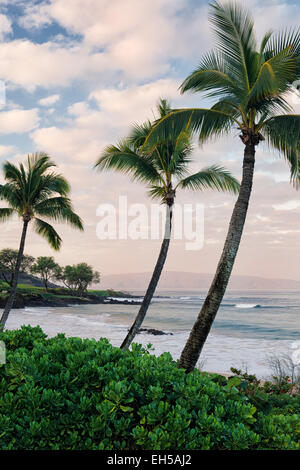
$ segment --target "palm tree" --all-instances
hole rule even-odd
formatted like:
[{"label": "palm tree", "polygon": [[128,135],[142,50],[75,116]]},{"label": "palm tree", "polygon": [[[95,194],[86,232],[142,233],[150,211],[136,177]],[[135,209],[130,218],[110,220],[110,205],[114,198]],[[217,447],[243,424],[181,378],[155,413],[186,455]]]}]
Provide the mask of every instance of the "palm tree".
[{"label": "palm tree", "polygon": [[[201,190],[209,188],[221,191],[230,191],[237,193],[239,189],[239,183],[230,173],[223,168],[216,166],[205,168],[192,175],[188,175],[188,165],[192,148],[191,143],[190,133],[185,131],[178,133],[173,133],[150,150],[145,145],[145,140],[153,124],[149,121],[142,125],[134,127],[129,137],[117,146],[110,146],[105,149],[95,165],[99,170],[112,169],[131,175],[133,179],[147,184],[149,188],[149,194],[151,198],[158,198],[166,207],[165,233],[160,252],[147,291],[135,320],[121,346],[122,350],[128,348],[139,329],[144,319],[153,296],[166,259],[169,246],[172,223],[172,211],[177,189],[185,189]],[[172,110],[166,100],[160,100],[158,111],[160,119],[165,116]]]},{"label": "palm tree", "polygon": [[4,185],[0,185],[0,199],[7,201],[9,208],[0,208],[0,219],[2,222],[16,214],[23,220],[23,227],[16,266],[13,276],[13,280],[9,296],[0,321],[0,325],[4,327],[15,298],[20,267],[24,250],[26,236],[29,223],[33,220],[33,227],[36,232],[45,238],[53,249],[59,250],[62,242],[60,237],[53,227],[47,222],[39,218],[40,216],[56,221],[69,223],[75,228],[83,230],[82,222],[79,216],[73,212],[71,201],[68,196],[70,189],[69,184],[63,176],[53,171],[48,171],[56,166],[47,154],[43,153],[36,153],[27,157],[27,165],[20,164],[17,166],[7,161],[3,166],[4,178],[6,182]]},{"label": "palm tree", "polygon": [[252,186],[256,148],[264,139],[270,147],[280,152],[290,166],[292,182],[297,186],[300,174],[299,167],[300,116],[293,114],[287,100],[288,93],[293,90],[293,83],[300,77],[300,30],[290,31],[274,34],[270,31],[266,33],[259,47],[256,43],[253,22],[248,12],[235,3],[223,4],[216,2],[210,5],[210,18],[217,40],[217,50],[204,55],[196,70],[181,84],[181,92],[206,92],[206,96],[217,100],[210,109],[199,108],[175,110],[156,124],[146,140],[146,144],[153,146],[175,130],[179,132],[188,128],[193,132],[197,132],[201,143],[228,133],[233,129],[238,129],[241,140],[244,146],[243,171],[240,192],[233,211],[225,244],[216,272],[207,296],[180,357],[179,366],[191,371],[195,366],[214,320],[227,287],[240,242],[246,217]]}]

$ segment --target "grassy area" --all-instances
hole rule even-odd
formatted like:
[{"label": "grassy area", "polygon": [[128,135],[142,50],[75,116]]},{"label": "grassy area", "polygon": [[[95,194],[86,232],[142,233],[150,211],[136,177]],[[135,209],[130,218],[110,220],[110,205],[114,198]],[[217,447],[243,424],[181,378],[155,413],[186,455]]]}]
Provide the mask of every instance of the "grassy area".
[{"label": "grassy area", "polygon": [[129,295],[120,291],[115,291],[111,289],[106,289],[108,290],[88,290],[88,293],[93,295],[104,296],[123,297],[125,296],[126,297]]},{"label": "grassy area", "polygon": [[[63,287],[55,288],[49,288],[47,292],[44,287],[39,287],[26,284],[18,284],[18,293],[25,295],[32,295],[37,294],[41,295],[44,299],[51,299],[56,297],[63,298],[70,298],[68,297],[77,298],[83,298],[72,294],[73,293],[68,289]],[[119,291],[114,291],[110,289],[105,290],[88,290],[86,294],[95,295],[101,297],[113,296],[114,297],[125,297],[129,295]],[[1,292],[9,290],[9,285],[4,282],[0,282],[0,298],[4,298],[7,294],[6,292]]]}]

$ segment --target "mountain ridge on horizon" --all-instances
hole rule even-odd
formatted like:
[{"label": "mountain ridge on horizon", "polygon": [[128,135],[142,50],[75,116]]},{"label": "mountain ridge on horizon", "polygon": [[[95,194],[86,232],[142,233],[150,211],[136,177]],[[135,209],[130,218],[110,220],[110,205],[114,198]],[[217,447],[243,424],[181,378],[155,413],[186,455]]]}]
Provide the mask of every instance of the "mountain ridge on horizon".
[{"label": "mountain ridge on horizon", "polygon": [[[300,281],[291,279],[271,278],[265,278],[261,276],[232,275],[227,290],[300,290]],[[213,278],[213,274],[207,273],[200,273],[173,271],[166,271],[162,273],[161,278],[157,287],[158,290],[168,289],[173,290],[181,290],[208,289]],[[146,289],[152,273],[150,272],[142,272],[140,273],[129,273],[121,274],[103,275],[101,283],[103,287],[122,290],[135,290]]]}]

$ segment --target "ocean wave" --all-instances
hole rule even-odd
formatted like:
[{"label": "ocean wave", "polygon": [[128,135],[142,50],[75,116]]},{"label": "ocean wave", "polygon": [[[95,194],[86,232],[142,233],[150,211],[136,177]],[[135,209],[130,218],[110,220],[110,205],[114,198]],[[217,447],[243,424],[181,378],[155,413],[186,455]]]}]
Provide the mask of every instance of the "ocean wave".
[{"label": "ocean wave", "polygon": [[237,308],[244,309],[261,308],[261,305],[259,304],[250,304],[242,303],[240,304],[235,304],[236,309]]},{"label": "ocean wave", "polygon": [[270,305],[252,304],[242,303],[238,303],[240,304],[236,304],[230,305],[231,304],[223,305],[222,303],[222,306],[232,306],[236,308],[245,309],[257,308],[268,309],[286,309],[286,310],[290,308],[289,306],[284,306]]},{"label": "ocean wave", "polygon": [[52,313],[52,309],[50,309],[46,307],[26,307],[23,309],[23,313],[28,315],[32,315],[43,316]]}]

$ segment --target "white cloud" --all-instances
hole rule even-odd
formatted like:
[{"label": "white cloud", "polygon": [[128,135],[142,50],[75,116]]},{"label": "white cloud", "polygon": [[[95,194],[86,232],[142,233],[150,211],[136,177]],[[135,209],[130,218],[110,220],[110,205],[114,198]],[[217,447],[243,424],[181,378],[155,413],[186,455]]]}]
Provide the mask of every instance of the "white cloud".
[{"label": "white cloud", "polygon": [[5,15],[1,14],[0,15],[0,40],[3,40],[5,37],[6,36],[12,32],[11,23],[11,21]]},{"label": "white cloud", "polygon": [[60,99],[60,95],[56,94],[43,98],[38,101],[38,103],[42,106],[50,106],[54,104]]},{"label": "white cloud", "polygon": [[8,146],[4,145],[0,145],[0,157],[5,157],[12,154],[12,153],[16,151],[16,147],[9,145]]},{"label": "white cloud", "polygon": [[92,92],[88,98],[96,100],[101,111],[108,115],[119,116],[119,121],[123,127],[133,122],[138,122],[153,117],[152,110],[155,110],[156,104],[160,97],[165,97],[171,100],[173,105],[175,100],[180,99],[178,89],[180,81],[169,79],[163,79],[143,85],[127,87],[122,89],[113,88],[99,89]]},{"label": "white cloud", "polygon": [[274,204],[273,207],[275,210],[282,211],[292,211],[300,207],[300,200],[290,200],[286,202],[281,204]]},{"label": "white cloud", "polygon": [[[148,79],[171,70],[171,59],[180,59],[184,61],[190,59],[197,60],[201,50],[208,44],[209,38],[207,15],[207,6],[196,7],[188,0],[155,0],[142,2],[138,0],[116,0],[112,2],[108,0],[85,0],[83,9],[81,0],[52,0],[48,3],[40,3],[36,5],[30,5],[25,8],[25,13],[20,20],[24,28],[41,27],[54,21],[60,24],[70,33],[80,35],[82,39],[77,45],[85,55],[95,59],[96,51],[100,51],[101,63],[98,62],[98,78],[106,71],[118,72],[124,75],[127,79],[136,80]],[[90,79],[88,67],[82,77]],[[40,54],[47,54],[47,50],[40,45]],[[74,79],[77,77],[76,64],[74,64]],[[62,63],[62,73],[67,73],[66,67]],[[65,50],[70,49],[66,44],[60,43]],[[58,73],[58,65],[51,71]],[[49,83],[52,83],[50,74]],[[58,64],[61,58],[58,56]]]},{"label": "white cloud", "polygon": [[287,28],[295,27],[298,28],[300,20],[300,12],[299,3],[295,1],[294,4],[288,3],[284,1],[272,0],[266,0],[262,3],[261,0],[247,0],[247,7],[250,11],[255,21],[255,29],[258,39],[261,40],[263,36],[268,30],[277,31],[281,31]]},{"label": "white cloud", "polygon": [[61,156],[66,161],[89,162],[95,162],[97,156],[100,152],[101,144],[89,129],[71,128],[66,128],[60,129],[54,126],[40,129],[33,132],[31,136],[35,144],[36,148],[48,152],[54,156]]},{"label": "white cloud", "polygon": [[38,86],[48,87],[69,85],[73,80],[80,79],[91,79],[101,75],[106,60],[104,55],[100,53],[93,53],[83,46],[77,45],[72,45],[67,47],[53,42],[39,44],[26,40],[17,40],[0,44],[0,58],[1,68],[0,75],[2,79],[6,80],[32,91]]},{"label": "white cloud", "polygon": [[28,132],[32,130],[37,126],[39,122],[38,109],[34,108],[29,110],[19,109],[12,110],[4,112],[0,112],[0,134],[23,133]]},{"label": "white cloud", "polygon": [[[68,115],[65,119],[65,126],[60,128],[53,126],[41,128],[34,131],[31,136],[36,146],[57,155],[63,156],[68,159],[93,163],[105,145],[116,142],[127,134],[130,127],[134,122],[142,123],[147,118],[153,118],[155,109],[160,96],[168,97],[173,105],[179,100],[184,101],[177,92],[179,82],[172,80],[159,80],[149,84],[121,89],[97,89],[89,95],[89,102],[78,102],[68,107]],[[97,105],[98,109],[91,108],[91,104]],[[187,102],[190,98],[186,98]]]},{"label": "white cloud", "polygon": [[[30,29],[54,22],[58,23],[70,33],[78,35],[82,39],[72,43],[65,35],[63,41],[55,41],[39,44],[24,40],[13,41],[0,46],[1,77],[31,90],[37,86],[52,87],[57,85],[66,86],[75,80],[96,80],[101,83],[109,82],[110,76],[115,78],[119,74],[127,80],[134,82],[155,78],[164,73],[172,75],[174,71],[172,59],[179,59],[177,67],[183,64],[191,68],[196,64],[204,50],[211,47],[212,42],[207,12],[208,8],[207,4],[197,5],[189,0],[151,0],[142,2],[138,0],[85,0],[83,9],[82,0],[52,0],[48,2],[24,3],[24,14],[20,19],[22,26]],[[299,6],[276,1],[268,0],[262,4],[256,0],[249,0],[259,39],[268,28],[264,19],[268,18],[268,23],[274,29],[281,29],[290,24],[299,24],[300,16]]]}]

